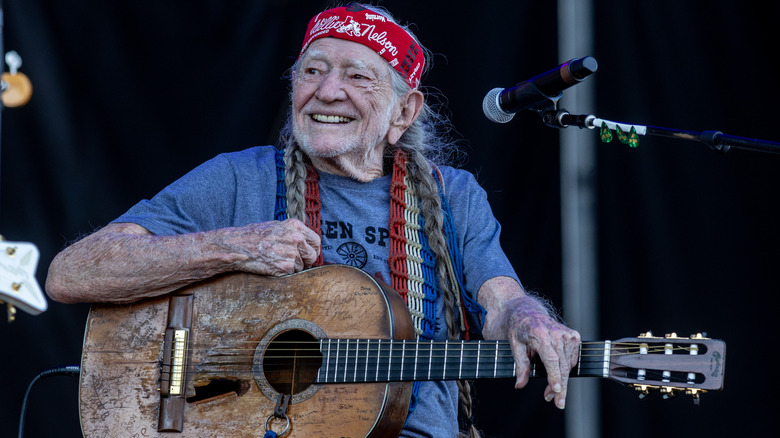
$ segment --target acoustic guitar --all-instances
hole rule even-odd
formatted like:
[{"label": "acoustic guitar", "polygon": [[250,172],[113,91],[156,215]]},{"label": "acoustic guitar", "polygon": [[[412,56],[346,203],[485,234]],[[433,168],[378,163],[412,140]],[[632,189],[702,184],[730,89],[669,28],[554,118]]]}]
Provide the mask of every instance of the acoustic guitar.
[{"label": "acoustic guitar", "polygon": [[[329,265],[278,278],[241,273],[226,274],[192,285],[169,296],[123,305],[94,305],[89,312],[84,343],[80,387],[80,412],[83,433],[90,437],[259,437],[271,432],[281,437],[360,437],[397,436],[405,421],[414,380],[513,378],[515,369],[509,345],[504,341],[415,341],[412,322],[404,301],[395,291],[358,269],[341,265]],[[571,372],[575,376],[607,377],[645,392],[656,388],[668,394],[679,391],[694,395],[722,388],[725,366],[725,343],[698,335],[689,338],[644,336],[601,342],[583,342],[578,366]],[[544,376],[544,368],[537,364],[532,368],[532,377]]]}]

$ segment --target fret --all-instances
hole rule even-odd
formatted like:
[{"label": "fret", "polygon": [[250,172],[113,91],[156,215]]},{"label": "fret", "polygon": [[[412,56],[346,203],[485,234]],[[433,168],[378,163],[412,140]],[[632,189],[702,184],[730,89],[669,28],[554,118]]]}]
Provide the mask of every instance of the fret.
[{"label": "fret", "polygon": [[350,345],[352,340],[348,339],[344,339],[340,345],[341,355],[343,358],[343,363],[342,368],[339,368],[340,374],[340,378],[342,382],[347,382],[347,379],[351,371],[350,364]]},{"label": "fret", "polygon": [[401,380],[406,381],[412,381],[416,380],[417,353],[419,341],[413,340],[404,341],[404,353],[405,359],[401,373]]},{"label": "fret", "polygon": [[336,341],[335,348],[335,358],[333,374],[333,380],[334,382],[338,382],[338,373],[340,369],[339,364],[340,357],[341,353],[341,339],[337,339]]},{"label": "fret", "polygon": [[325,381],[328,381],[329,377],[330,364],[331,354],[331,344],[332,342],[329,338],[328,343],[327,353],[326,358],[327,356],[326,364]]},{"label": "fret", "polygon": [[417,372],[418,360],[419,346],[420,342],[415,342],[415,348],[414,363],[413,376],[413,380],[417,380]]},{"label": "fret", "polygon": [[448,340],[445,340],[444,345],[443,365],[442,374],[442,379],[446,379],[447,356],[448,352],[448,344],[449,346]]},{"label": "fret", "polygon": [[370,355],[370,345],[371,341],[370,339],[366,341],[365,366],[364,369],[364,376],[363,381],[366,382],[368,381],[368,374]]},{"label": "fret", "polygon": [[428,363],[428,367],[427,380],[431,380],[431,370],[432,366],[433,350],[433,341],[429,342],[429,350]]},{"label": "fret", "polygon": [[[322,378],[323,366],[320,366],[318,370],[317,376],[316,380],[321,382],[322,380]],[[322,354],[323,348],[323,343],[324,341],[325,340],[321,339],[318,341],[319,345],[319,349]]]},{"label": "fret", "polygon": [[[345,382],[353,382],[355,381],[353,376],[356,372],[357,347],[358,339],[346,340],[345,353],[345,360],[343,380]],[[352,359],[349,358],[353,355]]]},{"label": "fret", "polygon": [[381,349],[382,339],[379,339],[377,343],[376,354],[375,359],[376,357],[376,374],[374,382],[375,381],[379,381],[379,370],[381,353]]},{"label": "fret", "polygon": [[403,340],[401,346],[401,359],[399,373],[399,380],[403,380],[403,373],[405,360],[406,346],[406,340]]},{"label": "fret", "polygon": [[460,346],[460,356],[458,370],[458,379],[462,379],[462,371],[463,359],[464,345],[463,341],[461,341]]},{"label": "fret", "polygon": [[495,343],[495,353],[494,360],[493,375],[494,379],[497,375],[498,357],[499,351],[499,347],[498,343]]},{"label": "fret", "polygon": [[481,360],[481,347],[482,341],[477,341],[477,348],[476,361],[475,378],[479,378],[479,368]]},{"label": "fret", "polygon": [[354,365],[353,376],[352,381],[354,382],[358,381],[357,380],[358,362],[360,345],[360,339],[356,340],[355,350]]},{"label": "fret", "polygon": [[388,348],[389,348],[387,356],[388,360],[387,369],[387,381],[390,381],[390,374],[392,363],[393,350],[392,349],[393,345],[393,341],[391,340],[390,339]]}]

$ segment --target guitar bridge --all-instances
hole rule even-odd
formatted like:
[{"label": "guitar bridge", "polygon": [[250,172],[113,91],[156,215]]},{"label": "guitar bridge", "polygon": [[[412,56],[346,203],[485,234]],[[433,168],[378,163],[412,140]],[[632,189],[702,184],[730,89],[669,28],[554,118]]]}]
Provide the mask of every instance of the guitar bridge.
[{"label": "guitar bridge", "polygon": [[184,394],[187,380],[186,365],[188,354],[188,339],[189,331],[192,325],[192,315],[193,299],[192,295],[170,296],[169,306],[168,325],[165,331],[165,337],[163,347],[163,358],[160,371],[160,402],[158,424],[158,432],[179,432],[183,430],[185,404]]}]

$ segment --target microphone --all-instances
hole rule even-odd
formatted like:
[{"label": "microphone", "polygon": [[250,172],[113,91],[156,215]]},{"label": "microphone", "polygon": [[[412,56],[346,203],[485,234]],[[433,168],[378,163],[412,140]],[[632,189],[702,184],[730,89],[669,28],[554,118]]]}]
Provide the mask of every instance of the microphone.
[{"label": "microphone", "polygon": [[562,64],[555,68],[516,85],[508,89],[496,88],[488,92],[483,101],[483,112],[488,119],[497,123],[505,123],[511,120],[516,112],[527,109],[535,109],[547,103],[552,99],[560,97],[562,91],[580,82],[597,70],[598,64],[595,58],[587,56],[582,58],[574,58]]}]

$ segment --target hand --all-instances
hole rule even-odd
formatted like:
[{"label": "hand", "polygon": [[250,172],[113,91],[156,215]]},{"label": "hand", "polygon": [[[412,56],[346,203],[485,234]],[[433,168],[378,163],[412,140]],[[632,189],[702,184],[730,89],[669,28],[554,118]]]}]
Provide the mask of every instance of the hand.
[{"label": "hand", "polygon": [[554,401],[556,406],[563,409],[565,405],[569,372],[578,362],[580,347],[580,336],[578,332],[567,327],[556,320],[541,301],[525,293],[522,288],[514,279],[507,277],[495,277],[485,282],[478,292],[479,303],[488,311],[482,333],[486,339],[504,339],[510,342],[516,366],[516,388],[524,388],[529,381],[531,359],[537,354],[545,367],[548,377],[548,383],[543,395],[547,401]]},{"label": "hand", "polygon": [[235,263],[236,268],[243,271],[264,275],[280,276],[294,273],[310,267],[316,262],[321,248],[321,241],[319,236],[300,221],[295,219],[288,219],[284,221],[261,222],[237,228],[219,229],[220,237],[219,245],[229,251],[245,255],[245,258]]},{"label": "hand", "polygon": [[545,312],[533,311],[527,311],[530,306],[522,302],[534,299],[530,297],[523,297],[519,303],[515,301],[508,303],[509,320],[509,338],[516,364],[516,379],[515,388],[524,388],[529,381],[531,360],[536,354],[542,362],[547,372],[548,384],[544,392],[545,401],[554,401],[556,406],[562,410],[565,406],[569,373],[571,369],[577,365],[580,348],[580,337],[579,333],[561,324]]}]

